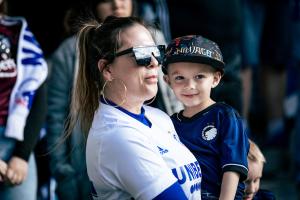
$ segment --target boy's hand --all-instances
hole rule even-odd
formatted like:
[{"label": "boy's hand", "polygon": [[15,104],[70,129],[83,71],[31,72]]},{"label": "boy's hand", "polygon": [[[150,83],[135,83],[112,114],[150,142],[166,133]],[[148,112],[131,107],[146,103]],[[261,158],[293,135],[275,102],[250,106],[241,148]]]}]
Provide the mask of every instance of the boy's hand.
[{"label": "boy's hand", "polygon": [[5,161],[4,163],[4,161],[0,159],[0,182],[4,182],[4,178],[7,171],[7,165]]},{"label": "boy's hand", "polygon": [[18,157],[13,156],[9,161],[7,167],[7,171],[5,177],[5,181],[9,184],[16,185],[20,184],[24,181],[27,176],[28,170],[28,163],[24,160]]}]

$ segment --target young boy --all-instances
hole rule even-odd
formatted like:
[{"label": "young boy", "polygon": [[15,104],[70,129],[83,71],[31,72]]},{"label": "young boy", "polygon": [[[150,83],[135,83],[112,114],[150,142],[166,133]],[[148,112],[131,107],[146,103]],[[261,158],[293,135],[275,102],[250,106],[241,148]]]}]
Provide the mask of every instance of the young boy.
[{"label": "young boy", "polygon": [[201,186],[202,196],[202,200],[209,199],[231,200],[236,199],[242,199],[244,190],[244,186],[243,182],[247,177],[248,170],[247,165],[247,155],[249,148],[249,144],[245,126],[242,120],[232,107],[224,103],[217,103],[210,98],[211,89],[216,87],[219,83],[224,72],[224,65],[221,52],[217,44],[207,39],[197,35],[191,35],[180,37],[175,39],[168,45],[164,62],[163,71],[165,74],[164,78],[173,90],[176,96],[184,105],[184,110],[171,116],[177,132],[183,143],[194,153],[200,164],[202,172],[202,182]]},{"label": "young boy", "polygon": [[245,192],[243,199],[244,200],[275,200],[275,198],[274,194],[270,191],[262,189],[260,189],[260,180],[262,176],[263,168],[264,164],[266,160],[259,148],[253,141],[249,140],[250,144],[250,147],[248,155],[248,169],[249,167],[248,177],[246,181],[245,180],[246,185]]}]

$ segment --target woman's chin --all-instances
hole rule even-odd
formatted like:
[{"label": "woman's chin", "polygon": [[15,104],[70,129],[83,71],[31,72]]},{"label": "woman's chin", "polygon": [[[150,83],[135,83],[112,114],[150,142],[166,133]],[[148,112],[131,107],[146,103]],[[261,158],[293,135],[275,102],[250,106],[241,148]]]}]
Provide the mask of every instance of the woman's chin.
[{"label": "woman's chin", "polygon": [[148,93],[147,95],[149,100],[156,96],[158,89],[157,84],[156,86],[150,87],[149,86],[148,90],[147,94]]}]

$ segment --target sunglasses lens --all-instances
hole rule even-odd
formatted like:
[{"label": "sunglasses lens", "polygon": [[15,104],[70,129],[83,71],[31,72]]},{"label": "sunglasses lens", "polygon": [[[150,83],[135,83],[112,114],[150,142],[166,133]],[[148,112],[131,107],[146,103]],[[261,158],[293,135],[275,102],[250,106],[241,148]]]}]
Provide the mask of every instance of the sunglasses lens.
[{"label": "sunglasses lens", "polygon": [[150,65],[151,61],[151,56],[150,58],[148,57],[149,58],[137,59],[136,58],[137,65],[142,66],[146,66]]},{"label": "sunglasses lens", "polygon": [[141,47],[139,47],[133,48],[133,52],[135,56],[136,61],[139,66],[146,66],[150,65],[151,61],[151,57],[154,56],[157,60],[159,64],[161,64],[163,59],[164,51],[162,47],[161,46],[165,47],[162,45],[158,45],[160,46]]}]

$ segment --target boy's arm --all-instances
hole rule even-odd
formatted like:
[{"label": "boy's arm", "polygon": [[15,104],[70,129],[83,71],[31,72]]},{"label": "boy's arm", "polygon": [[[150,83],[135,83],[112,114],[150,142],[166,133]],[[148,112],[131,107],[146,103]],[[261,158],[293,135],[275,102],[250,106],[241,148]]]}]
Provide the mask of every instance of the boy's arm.
[{"label": "boy's arm", "polygon": [[234,200],[237,189],[238,184],[240,176],[238,173],[230,171],[224,172],[221,186],[221,190],[219,200]]}]

